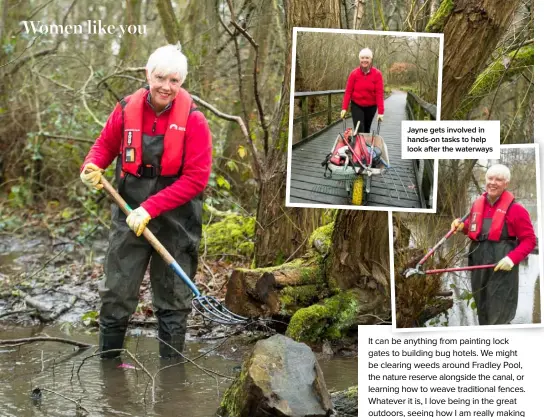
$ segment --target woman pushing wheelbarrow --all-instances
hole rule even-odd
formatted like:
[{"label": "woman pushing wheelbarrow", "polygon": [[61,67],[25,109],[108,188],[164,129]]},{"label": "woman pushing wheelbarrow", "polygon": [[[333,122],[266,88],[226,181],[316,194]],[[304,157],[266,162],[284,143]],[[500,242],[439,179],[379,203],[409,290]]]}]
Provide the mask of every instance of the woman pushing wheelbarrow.
[{"label": "woman pushing wheelbarrow", "polygon": [[359,60],[360,66],[353,70],[348,77],[342,105],[341,118],[344,119],[350,102],[354,126],[359,124],[359,133],[369,133],[374,116],[378,111],[377,122],[383,121],[384,113],[384,89],[382,73],[376,68],[372,66],[373,54],[369,48],[364,48],[359,53]]}]

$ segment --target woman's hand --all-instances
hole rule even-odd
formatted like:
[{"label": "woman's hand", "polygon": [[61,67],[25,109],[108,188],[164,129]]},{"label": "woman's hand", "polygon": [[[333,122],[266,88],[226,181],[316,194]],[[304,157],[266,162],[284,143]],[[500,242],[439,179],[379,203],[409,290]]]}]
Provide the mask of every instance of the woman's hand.
[{"label": "woman's hand", "polygon": [[340,116],[343,120],[344,119],[347,111],[346,110],[342,110]]},{"label": "woman's hand", "polygon": [[384,115],[382,114],[378,114],[377,119],[378,122],[382,122],[384,117]]}]

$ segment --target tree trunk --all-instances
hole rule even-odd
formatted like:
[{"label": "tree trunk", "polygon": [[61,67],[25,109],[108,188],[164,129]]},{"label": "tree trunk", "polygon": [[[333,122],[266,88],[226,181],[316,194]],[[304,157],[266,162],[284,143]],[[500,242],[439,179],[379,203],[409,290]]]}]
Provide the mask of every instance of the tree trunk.
[{"label": "tree trunk", "polygon": [[[136,50],[139,43],[139,38],[138,34],[130,34],[127,32],[122,36],[119,54],[119,59],[125,62],[130,59]],[[141,10],[142,0],[126,0],[126,7],[125,24],[128,28],[129,25],[139,25],[141,22]]]},{"label": "tree trunk", "polygon": [[340,0],[321,0],[317,1],[303,0],[290,0],[285,2],[286,18],[286,36],[288,40],[286,49],[283,90],[281,96],[280,106],[274,118],[275,122],[270,125],[276,128],[272,133],[273,143],[267,157],[260,191],[255,240],[255,265],[260,267],[278,263],[283,260],[290,259],[303,252],[305,242],[311,232],[320,224],[321,210],[290,208],[285,207],[286,176],[289,100],[291,69],[292,28],[297,26],[304,27],[340,27]]},{"label": "tree trunk", "polygon": [[441,120],[451,119],[457,108],[490,57],[502,35],[509,28],[513,15],[521,0],[506,1],[502,0],[453,0],[444,2],[440,8],[433,17],[427,29],[431,31],[444,32],[444,59],[442,87]]},{"label": "tree trunk", "polygon": [[[367,313],[385,320],[390,316],[390,288],[388,214],[384,212],[358,211],[341,210],[338,215],[335,224],[332,239],[330,259],[329,258],[326,274],[329,287],[344,290],[356,288],[360,291],[360,303],[366,307],[362,313]],[[365,324],[371,324],[377,320],[365,320]]]},{"label": "tree trunk", "polygon": [[182,43],[182,34],[180,26],[175,14],[174,9],[170,0],[157,0],[157,7],[160,17],[165,37],[170,44],[176,44],[178,41]]},{"label": "tree trunk", "polygon": [[355,7],[354,12],[352,29],[361,29],[363,24],[364,14],[365,0],[356,0],[355,3]]}]

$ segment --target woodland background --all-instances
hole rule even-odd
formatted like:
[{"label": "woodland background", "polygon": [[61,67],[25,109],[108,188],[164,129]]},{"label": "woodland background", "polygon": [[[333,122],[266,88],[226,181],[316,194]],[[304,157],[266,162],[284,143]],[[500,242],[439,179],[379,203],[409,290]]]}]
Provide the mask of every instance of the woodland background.
[{"label": "woodland background", "polygon": [[[42,227],[53,237],[71,232],[73,238],[85,236],[92,230],[105,231],[109,222],[108,204],[101,193],[88,191],[79,181],[79,166],[117,101],[145,84],[143,68],[151,51],[164,44],[180,42],[189,60],[189,75],[184,85],[205,112],[213,132],[214,162],[212,177],[206,192],[206,232],[219,220],[234,219],[241,226],[212,253],[211,234],[202,250],[207,259],[229,259],[225,253],[254,267],[280,265],[308,254],[310,235],[319,226],[330,224],[331,248],[315,261],[326,290],[311,299],[315,302],[356,287],[359,315],[350,316],[351,324],[389,321],[389,264],[387,212],[333,211],[286,208],[284,202],[292,30],[294,26],[445,33],[442,87],[442,119],[501,119],[501,140],[505,143],[533,142],[534,111],[533,32],[534,3],[528,0],[284,0],[260,1],[186,0],[67,1],[3,0],[0,13],[0,193],[0,232],[6,234],[20,233]],[[147,36],[26,35],[21,20],[76,24],[90,19],[109,24],[146,25]],[[471,181],[473,162],[468,160],[440,163],[438,212],[454,216],[466,209],[466,184]],[[390,44],[378,49],[376,59],[388,71],[389,82],[414,89],[430,100],[426,87],[412,80],[413,71],[426,71],[426,57],[431,49],[410,49],[390,62]],[[331,64],[330,70],[320,72],[323,77],[334,77],[335,88],[345,87],[345,73],[335,74],[334,66],[341,61],[358,62],[341,47],[301,49],[299,64],[307,68],[296,88],[319,89],[310,63],[317,61]],[[392,73],[395,62],[404,69]]]}]

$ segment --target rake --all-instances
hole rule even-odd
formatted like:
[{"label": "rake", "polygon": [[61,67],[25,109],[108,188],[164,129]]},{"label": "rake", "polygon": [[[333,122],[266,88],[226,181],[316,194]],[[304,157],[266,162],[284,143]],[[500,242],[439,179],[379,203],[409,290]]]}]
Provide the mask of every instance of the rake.
[{"label": "rake", "polygon": [[[175,273],[191,290],[194,295],[192,302],[193,306],[198,313],[206,319],[220,324],[229,325],[245,324],[249,323],[250,319],[236,314],[231,311],[213,296],[202,295],[195,285],[172,256],[149,229],[145,227],[143,235]],[[127,216],[132,210],[130,207],[110,183],[102,176],[101,182],[105,189]]]}]

